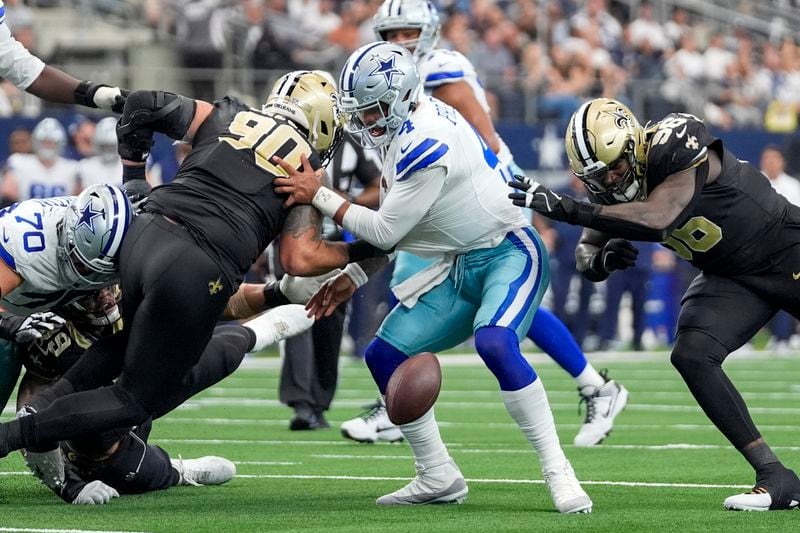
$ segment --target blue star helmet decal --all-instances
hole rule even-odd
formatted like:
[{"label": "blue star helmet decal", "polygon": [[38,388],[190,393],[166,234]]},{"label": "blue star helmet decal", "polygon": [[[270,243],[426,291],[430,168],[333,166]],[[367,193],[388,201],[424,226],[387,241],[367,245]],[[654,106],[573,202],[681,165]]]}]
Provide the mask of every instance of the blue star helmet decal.
[{"label": "blue star helmet decal", "polygon": [[75,228],[77,230],[81,225],[85,225],[93,235],[95,233],[94,222],[93,222],[95,218],[102,215],[104,211],[94,211],[92,208],[92,202],[88,202],[85,206],[83,210],[81,211],[81,215]]},{"label": "blue star helmet decal", "polygon": [[385,77],[388,86],[392,86],[392,79],[395,74],[403,74],[402,70],[398,69],[395,65],[396,56],[393,55],[385,59],[378,56],[374,58],[378,63],[378,66],[370,74],[370,76],[381,74]]}]

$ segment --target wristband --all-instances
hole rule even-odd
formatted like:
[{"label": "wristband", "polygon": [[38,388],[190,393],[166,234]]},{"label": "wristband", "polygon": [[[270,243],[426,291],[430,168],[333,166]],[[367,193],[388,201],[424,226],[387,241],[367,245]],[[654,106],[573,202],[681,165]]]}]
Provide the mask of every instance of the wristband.
[{"label": "wristband", "polygon": [[146,180],[146,165],[123,165],[122,180],[123,184],[129,181],[137,179]]},{"label": "wristband", "polygon": [[76,104],[82,105],[87,107],[96,108],[98,107],[94,102],[94,95],[100,86],[101,87],[104,85],[96,84],[87,80],[81,81],[74,91],[73,95]]},{"label": "wristband", "polygon": [[369,279],[368,276],[361,266],[356,263],[348,263],[342,271],[342,273],[348,276],[357,288],[359,288],[368,282]]},{"label": "wristband", "polygon": [[266,284],[263,290],[263,294],[265,302],[265,307],[268,309],[283,305],[287,305],[293,303],[280,291],[279,284],[280,279]]},{"label": "wristband", "polygon": [[312,205],[328,217],[333,218],[336,213],[342,205],[348,201],[333,191],[323,186],[321,186],[317,191],[312,201]]},{"label": "wristband", "polygon": [[354,263],[364,260],[387,255],[388,252],[376,247],[364,240],[357,240],[351,243],[347,243],[349,262]]}]

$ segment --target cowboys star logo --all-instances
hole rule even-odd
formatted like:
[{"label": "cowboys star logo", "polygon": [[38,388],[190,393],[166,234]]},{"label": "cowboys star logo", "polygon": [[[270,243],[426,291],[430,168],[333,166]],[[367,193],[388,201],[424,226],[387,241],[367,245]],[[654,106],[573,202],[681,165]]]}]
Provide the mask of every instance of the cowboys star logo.
[{"label": "cowboys star logo", "polygon": [[76,226],[76,229],[80,227],[81,225],[85,225],[93,235],[95,231],[93,220],[97,217],[102,215],[104,211],[93,211],[91,202],[89,202],[84,208],[81,212],[81,215]]},{"label": "cowboys star logo", "polygon": [[217,278],[217,279],[209,282],[208,285],[209,294],[214,295],[221,291],[224,288],[221,282],[221,278]]},{"label": "cowboys star logo", "polygon": [[378,56],[375,56],[376,61],[378,62],[378,66],[369,74],[370,76],[379,75],[384,75],[387,85],[391,86],[393,77],[396,74],[402,74],[403,72],[395,66],[396,56],[393,55],[388,58],[382,58]]}]

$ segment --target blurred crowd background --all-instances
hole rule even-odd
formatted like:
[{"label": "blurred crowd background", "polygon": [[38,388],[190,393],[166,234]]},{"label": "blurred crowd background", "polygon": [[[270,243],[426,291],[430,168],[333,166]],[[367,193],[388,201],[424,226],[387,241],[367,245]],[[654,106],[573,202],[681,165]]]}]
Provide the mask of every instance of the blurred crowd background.
[{"label": "blurred crowd background", "polygon": [[[499,133],[505,137],[523,169],[576,194],[581,190],[566,170],[562,139],[566,119],[585,99],[600,96],[616,98],[628,104],[642,121],[658,120],[671,111],[690,112],[704,119],[739,157],[753,161],[791,201],[800,203],[800,153],[798,114],[800,107],[800,0],[437,0],[443,23],[439,46],[458,50],[472,61],[488,94]],[[78,77],[133,88],[161,88],[209,100],[231,93],[257,106],[276,78],[295,68],[324,69],[336,74],[350,52],[375,38],[370,21],[382,0],[5,0],[6,22],[18,40],[46,61]],[[586,349],[659,347],[671,343],[678,295],[693,276],[690,267],[659,246],[643,245],[639,268],[616,275],[606,284],[583,283],[575,273],[573,252],[578,229],[536,221],[549,246],[553,263],[553,285],[546,301],[569,325]],[[0,138],[0,157],[5,167],[0,193],[5,204],[20,199],[19,174],[25,167],[8,160],[9,154],[39,152],[43,142],[58,141],[30,135],[44,117],[55,117],[63,127],[62,160],[95,159],[95,164],[75,164],[72,185],[50,191],[71,194],[99,177],[88,177],[89,170],[114,182],[120,178],[97,165],[114,165],[113,157],[103,151],[103,129],[96,126],[103,116],[47,105],[3,81],[0,85]],[[155,184],[171,180],[187,148],[160,140],[151,157],[149,179]],[[781,316],[769,330],[770,344],[778,349],[800,348],[794,321]]]}]

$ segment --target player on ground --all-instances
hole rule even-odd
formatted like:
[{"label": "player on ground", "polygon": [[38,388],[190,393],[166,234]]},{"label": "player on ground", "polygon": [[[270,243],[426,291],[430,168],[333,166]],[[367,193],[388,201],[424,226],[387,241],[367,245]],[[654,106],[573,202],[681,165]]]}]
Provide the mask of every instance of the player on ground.
[{"label": "player on ground", "polygon": [[[176,485],[221,484],[232,478],[235,472],[234,464],[220,457],[204,457],[199,459],[175,460],[159,447],[146,444],[153,421],[149,420],[142,425],[132,428],[121,428],[95,435],[86,435],[60,444],[65,464],[62,477],[45,476],[35,464],[31,465],[44,484],[65,501],[80,504],[102,504],[118,494],[130,494],[165,489]],[[118,286],[114,285],[94,292],[62,308],[58,313],[67,319],[47,337],[18,344],[18,353],[26,371],[19,388],[17,399],[18,410],[28,405],[35,393],[51,384],[64,374],[94,341],[121,330],[123,326],[117,303],[122,295]],[[153,418],[158,418],[198,392],[222,380],[238,368],[245,354],[254,348],[255,330],[272,329],[275,341],[291,336],[310,326],[314,320],[276,323],[272,318],[274,311],[241,325],[234,323],[219,325],[199,361],[191,370],[180,394],[170,399]],[[304,314],[301,306],[294,306],[297,314]],[[234,310],[229,308],[228,316],[234,318]]]},{"label": "player on ground", "polygon": [[80,81],[57,69],[46,65],[37,57],[33,55],[21,44],[15,40],[5,22],[5,9],[2,0],[0,0],[0,77],[8,80],[18,88],[26,91],[46,101],[65,104],[77,104],[119,113],[122,109],[128,92],[119,88],[87,81]]},{"label": "player on ground", "polygon": [[570,119],[565,142],[572,171],[583,181],[594,203],[583,203],[557,194],[525,177],[511,186],[522,191],[510,194],[516,204],[531,208],[551,218],[587,227],[575,252],[579,267],[591,281],[605,280],[612,272],[634,265],[637,252],[628,240],[660,242],[701,270],[684,296],[671,360],[708,417],[754,468],[757,482],[751,492],[725,499],[727,509],[768,510],[795,508],[800,500],[800,481],[794,472],[783,465],[767,445],[750,416],[744,400],[721,367],[727,355],[747,342],[781,308],[800,318],[800,288],[795,273],[800,262],[800,209],[775,192],[766,178],[752,165],[738,160],[695,116],[675,112],[644,130],[627,107],[617,101],[600,98],[583,104]]},{"label": "player on ground", "polygon": [[[47,390],[52,404],[31,415],[0,425],[0,457],[20,448],[73,438],[79,435],[142,424],[161,408],[166,398],[175,393],[208,344],[217,321],[255,258],[279,234],[282,266],[289,274],[312,275],[376,255],[375,248],[364,243],[326,243],[319,238],[321,214],[311,206],[286,209],[271,185],[274,177],[285,173],[269,159],[276,153],[300,167],[302,159],[323,163],[335,152],[342,132],[340,117],[330,85],[317,74],[304,72],[285,75],[262,110],[255,110],[229,97],[212,104],[161,91],[137,91],[128,96],[118,130],[119,150],[124,162],[123,181],[144,182],[144,165],[156,130],[194,145],[173,182],[153,189],[142,213],[135,217],[121,246],[120,269],[124,330],[94,343],[68,373]],[[108,375],[119,377],[113,385],[104,388]],[[263,346],[265,339],[256,331],[256,346]]]},{"label": "player on ground", "polygon": [[[501,173],[507,182],[515,174],[522,174],[507,146],[495,131],[489,113],[489,106],[473,65],[460,52],[435,48],[440,29],[439,16],[434,6],[428,0],[386,0],[381,6],[373,21],[373,27],[379,39],[400,44],[411,51],[416,61],[426,92],[455,108],[481,135],[500,161]],[[581,402],[586,404],[585,422],[573,440],[577,446],[590,446],[598,444],[612,431],[614,419],[623,409],[627,402],[628,392],[623,386],[597,372],[587,359],[565,325],[550,310],[539,307],[527,336],[568,372],[576,381]],[[399,436],[395,426],[389,420],[384,406],[380,403],[360,417],[344,422],[341,427],[342,434],[358,441],[394,440]],[[395,270],[392,283],[396,285],[428,265],[429,261],[401,252],[395,261]]]},{"label": "player on ground", "polygon": [[[365,147],[380,148],[384,156],[380,209],[376,211],[354,205],[324,186],[307,166],[301,174],[293,164],[276,158],[290,178],[275,178],[276,191],[290,193],[289,202],[312,203],[344,228],[385,250],[396,248],[435,259],[433,264],[394,289],[401,303],[388,315],[364,357],[382,395],[393,372],[409,356],[427,351],[436,352],[456,345],[474,334],[477,351],[498,380],[507,409],[537,452],[546,481],[559,512],[589,512],[593,503],[581,488],[560,446],[542,382],[519,351],[520,336],[527,330],[548,282],[546,251],[520,210],[511,205],[498,185],[504,184],[497,157],[457,111],[442,102],[420,94],[422,85],[411,53],[399,45],[382,42],[359,48],[347,61],[339,79],[340,104],[349,117],[348,127]],[[410,484],[377,500],[382,505],[463,502],[469,492],[465,480],[443,444],[432,409],[417,420],[399,427],[414,452],[418,473]],[[351,295],[356,286],[351,277],[334,278],[348,285]]]}]

